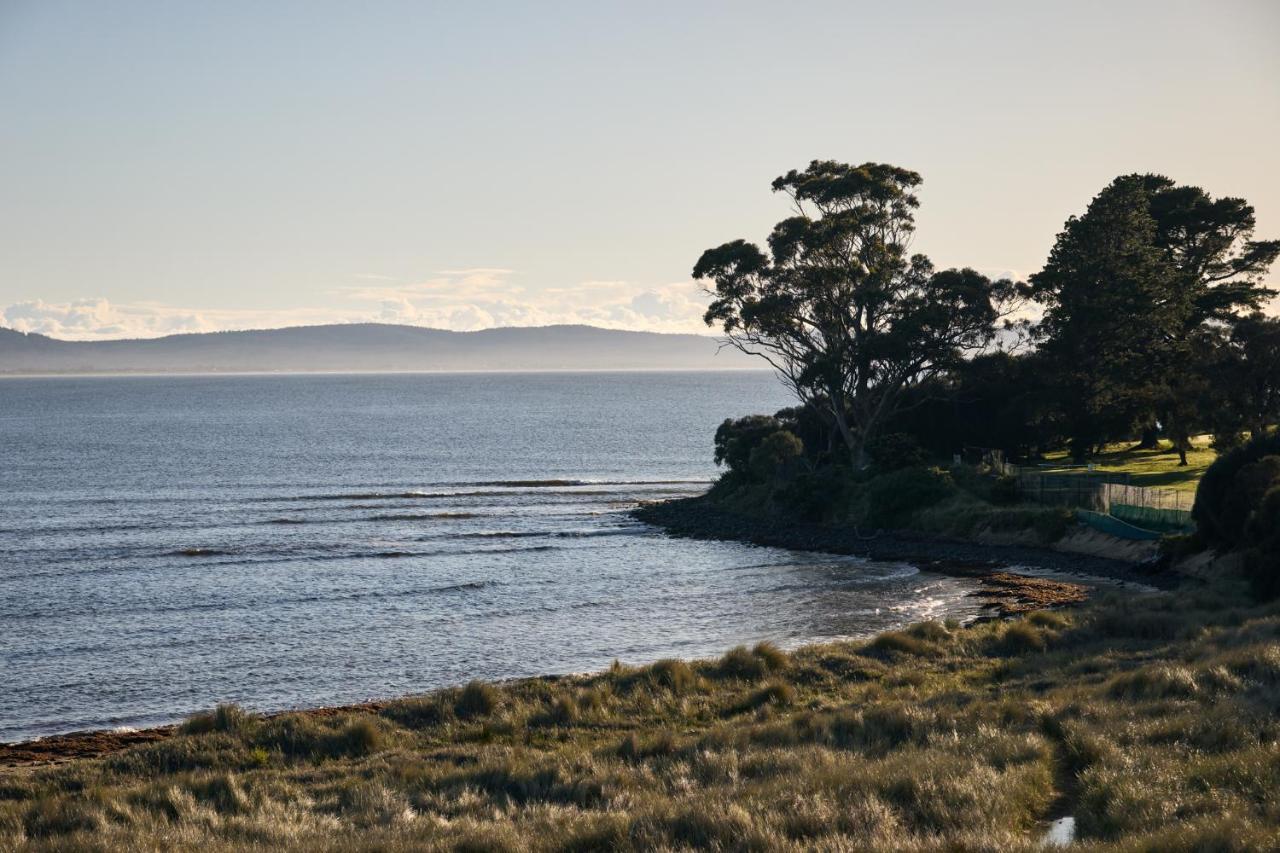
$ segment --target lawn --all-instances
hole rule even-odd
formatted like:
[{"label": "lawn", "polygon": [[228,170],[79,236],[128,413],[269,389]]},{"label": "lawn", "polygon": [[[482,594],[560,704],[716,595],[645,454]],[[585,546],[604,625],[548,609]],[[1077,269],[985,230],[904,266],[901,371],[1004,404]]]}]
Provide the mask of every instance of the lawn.
[{"label": "lawn", "polygon": [[[1194,449],[1188,452],[1188,467],[1179,467],[1179,455],[1163,443],[1160,450],[1134,450],[1132,442],[1108,446],[1104,453],[1092,460],[1096,472],[1132,475],[1132,485],[1153,488],[1167,488],[1194,493],[1204,472],[1217,457],[1217,452],[1210,447],[1211,437],[1206,435],[1193,438]],[[1046,454],[1046,464],[1041,470],[1055,472],[1087,471],[1087,467],[1074,464],[1065,450]]]}]

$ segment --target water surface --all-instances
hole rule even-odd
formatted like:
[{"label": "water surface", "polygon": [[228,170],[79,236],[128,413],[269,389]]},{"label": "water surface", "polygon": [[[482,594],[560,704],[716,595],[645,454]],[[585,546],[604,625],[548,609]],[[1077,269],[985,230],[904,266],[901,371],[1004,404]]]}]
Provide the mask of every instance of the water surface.
[{"label": "water surface", "polygon": [[156,724],[230,700],[262,711],[387,697],[468,681],[599,669],[618,659],[635,664],[669,656],[708,656],[739,643],[769,639],[784,645],[871,633],[912,620],[977,613],[972,581],[922,573],[911,565],[815,555],[730,543],[672,539],[625,516],[636,502],[698,493],[715,475],[710,437],[721,420],[790,404],[767,372],[54,378],[0,380],[0,741],[81,729]]}]

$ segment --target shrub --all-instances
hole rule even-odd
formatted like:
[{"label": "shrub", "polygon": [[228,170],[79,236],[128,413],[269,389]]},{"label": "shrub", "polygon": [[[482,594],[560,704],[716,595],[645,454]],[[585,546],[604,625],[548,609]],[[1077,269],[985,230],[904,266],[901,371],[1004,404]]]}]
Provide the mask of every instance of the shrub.
[{"label": "shrub", "polygon": [[[1262,463],[1263,458],[1280,456],[1280,431],[1253,440],[1239,448],[1223,454],[1207,469],[1199,484],[1193,509],[1193,517],[1207,544],[1217,547],[1238,547],[1243,544],[1248,517],[1268,490],[1268,477],[1275,472],[1271,462]],[[1249,490],[1249,495],[1237,494],[1242,490]]]},{"label": "shrub", "polygon": [[1062,629],[1068,626],[1071,621],[1067,616],[1059,612],[1048,610],[1041,610],[1030,613],[1025,620],[1027,624],[1054,629]]},{"label": "shrub", "polygon": [[783,423],[773,416],[759,415],[752,415],[738,419],[727,419],[717,428],[714,439],[714,460],[717,465],[726,465],[733,473],[750,474],[752,451],[771,435],[784,429]]},{"label": "shrub", "polygon": [[738,646],[726,653],[717,664],[716,669],[717,675],[727,678],[756,679],[766,674],[768,670],[768,664],[762,659],[754,655],[744,646]]},{"label": "shrub", "polygon": [[1252,590],[1259,599],[1268,600],[1280,597],[1280,553],[1273,549],[1254,548],[1246,556],[1244,569]]},{"label": "shrub", "polygon": [[191,791],[197,800],[208,803],[222,814],[241,814],[249,811],[251,803],[235,777],[228,774],[220,774],[191,783]]},{"label": "shrub", "polygon": [[1036,514],[1033,527],[1037,535],[1042,542],[1049,543],[1057,542],[1065,535],[1069,527],[1074,521],[1074,517],[1070,510],[1059,507],[1043,509]]},{"label": "shrub", "polygon": [[814,471],[801,471],[776,494],[775,499],[797,518],[807,521],[823,521],[838,515],[846,503],[852,483],[849,468],[836,466],[825,466]]},{"label": "shrub", "polygon": [[571,695],[560,695],[551,704],[549,708],[533,717],[530,721],[533,725],[556,726],[568,726],[576,722],[580,715],[580,709],[578,703]]},{"label": "shrub", "polygon": [[778,430],[765,437],[761,443],[752,449],[749,455],[751,473],[758,479],[767,482],[773,480],[795,460],[803,456],[804,446],[800,439],[787,430]]},{"label": "shrub", "polygon": [[997,505],[1008,505],[1016,503],[1020,496],[1019,482],[1016,477],[1004,475],[995,478],[990,487],[988,494],[990,502]]},{"label": "shrub", "polygon": [[874,478],[868,485],[866,494],[867,506],[866,523],[882,527],[894,527],[906,523],[914,512],[933,506],[955,493],[956,489],[949,473],[937,468],[907,468]]},{"label": "shrub", "polygon": [[455,712],[460,719],[469,719],[491,715],[497,708],[500,701],[499,691],[491,685],[477,681],[471,681],[462,691],[455,704]]},{"label": "shrub", "polygon": [[928,461],[928,456],[925,450],[913,436],[905,433],[890,433],[875,439],[868,448],[874,469],[882,474],[908,468],[924,466]]}]

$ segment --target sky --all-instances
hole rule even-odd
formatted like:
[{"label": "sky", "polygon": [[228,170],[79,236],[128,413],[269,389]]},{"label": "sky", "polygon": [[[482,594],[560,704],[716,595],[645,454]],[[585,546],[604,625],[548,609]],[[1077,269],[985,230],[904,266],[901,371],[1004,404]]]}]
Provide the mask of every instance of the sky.
[{"label": "sky", "polygon": [[1280,237],[1280,2],[812,2],[262,2],[0,0],[0,325],[72,340],[337,322],[394,322],[457,329],[570,322],[659,331],[708,331],[700,319],[706,300],[689,273],[702,250],[739,237],[761,242],[789,208],[769,187],[772,178],[815,159],[892,162],[924,175],[915,247],[937,264],[1023,277],[1039,269],[1064,221],[1120,173],[1156,172],[1255,204],[1259,237]]}]

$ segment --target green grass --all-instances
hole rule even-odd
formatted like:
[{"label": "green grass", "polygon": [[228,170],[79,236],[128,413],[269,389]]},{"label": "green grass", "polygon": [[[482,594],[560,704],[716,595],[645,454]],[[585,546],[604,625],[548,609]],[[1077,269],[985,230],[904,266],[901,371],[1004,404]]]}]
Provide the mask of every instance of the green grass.
[{"label": "green grass", "polygon": [[[1102,454],[1091,460],[1097,471],[1112,474],[1130,474],[1132,485],[1155,488],[1164,488],[1194,492],[1205,471],[1218,455],[1210,446],[1210,436],[1199,436],[1193,439],[1194,448],[1188,452],[1188,466],[1179,468],[1179,456],[1165,444],[1158,450],[1132,450],[1133,443],[1110,445]],[[1045,455],[1047,466],[1041,470],[1053,472],[1085,471],[1084,466],[1076,466],[1064,450]]]},{"label": "green grass", "polygon": [[394,702],[379,710],[326,715],[292,714],[266,719],[227,708],[197,717],[174,737],[100,758],[47,767],[0,769],[0,850],[200,849],[385,850],[849,850],[1034,849],[1048,819],[1074,814],[1084,850],[1262,850],[1280,846],[1280,605],[1253,605],[1233,589],[1204,589],[1100,600],[1078,609],[968,627],[928,622],[866,642],[835,643],[784,653],[771,646],[733,650],[720,660],[615,667],[596,675],[466,687]]}]

